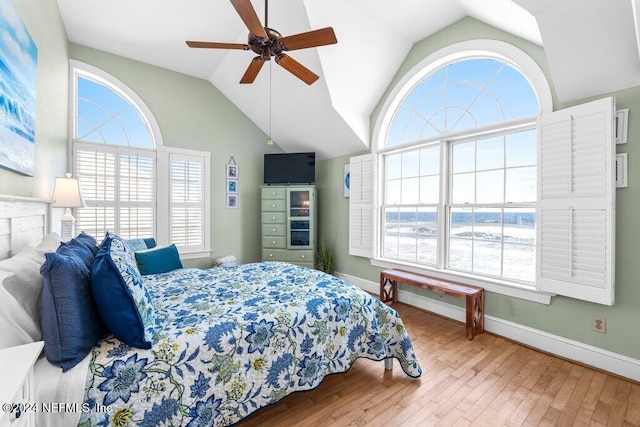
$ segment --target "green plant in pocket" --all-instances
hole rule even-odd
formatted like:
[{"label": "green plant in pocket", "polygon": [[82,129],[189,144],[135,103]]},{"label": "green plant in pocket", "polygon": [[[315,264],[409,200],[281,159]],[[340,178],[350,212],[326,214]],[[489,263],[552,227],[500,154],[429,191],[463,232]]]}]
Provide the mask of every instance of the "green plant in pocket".
[{"label": "green plant in pocket", "polygon": [[316,257],[315,268],[328,274],[334,275],[335,270],[335,257],[334,244],[333,242],[329,244],[324,242],[322,242],[316,252]]}]

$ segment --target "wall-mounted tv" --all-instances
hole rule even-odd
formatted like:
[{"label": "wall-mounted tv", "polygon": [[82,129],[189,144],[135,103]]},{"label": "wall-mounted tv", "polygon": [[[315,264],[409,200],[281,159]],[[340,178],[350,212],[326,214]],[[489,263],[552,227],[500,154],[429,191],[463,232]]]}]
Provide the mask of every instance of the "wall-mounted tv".
[{"label": "wall-mounted tv", "polygon": [[302,153],[264,154],[264,184],[311,184],[315,182],[315,152],[306,152]]}]

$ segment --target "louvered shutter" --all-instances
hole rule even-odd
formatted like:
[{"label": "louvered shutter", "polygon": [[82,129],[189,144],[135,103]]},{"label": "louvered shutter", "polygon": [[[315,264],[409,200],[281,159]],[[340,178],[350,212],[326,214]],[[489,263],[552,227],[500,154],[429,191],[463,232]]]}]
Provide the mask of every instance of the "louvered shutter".
[{"label": "louvered shutter", "polygon": [[170,169],[170,241],[179,246],[181,250],[196,251],[204,251],[207,237],[205,231],[205,221],[207,217],[205,200],[206,166],[204,157],[170,153],[169,157]]},{"label": "louvered shutter", "polygon": [[83,197],[86,203],[86,208],[75,209],[76,227],[77,231],[83,231],[99,239],[103,237],[106,231],[116,231],[116,148],[74,142],[74,174],[79,180]]},{"label": "louvered shutter", "polygon": [[615,188],[614,173],[615,149],[613,134],[613,122],[614,102],[611,97],[601,100],[558,111],[541,117],[538,124],[539,150],[539,185],[537,230],[538,272],[537,282],[540,290],[607,305],[613,305],[615,296],[614,287]]},{"label": "louvered shutter", "polygon": [[118,205],[119,221],[118,234],[124,238],[140,238],[155,237],[155,208],[156,204],[155,195],[155,152],[134,150],[118,148],[119,166],[119,201]]},{"label": "louvered shutter", "polygon": [[373,155],[368,154],[350,158],[350,197],[349,234],[349,255],[365,257],[371,258],[373,254],[373,218],[373,196],[374,192],[373,165]]}]

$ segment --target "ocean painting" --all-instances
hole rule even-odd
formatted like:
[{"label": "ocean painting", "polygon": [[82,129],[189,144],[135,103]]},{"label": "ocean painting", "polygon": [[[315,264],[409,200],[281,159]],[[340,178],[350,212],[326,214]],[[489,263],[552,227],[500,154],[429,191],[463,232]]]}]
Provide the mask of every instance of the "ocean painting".
[{"label": "ocean painting", "polygon": [[36,74],[37,70],[37,49],[21,18],[11,0],[0,0],[0,167],[12,170],[25,175],[33,175],[35,151]]}]

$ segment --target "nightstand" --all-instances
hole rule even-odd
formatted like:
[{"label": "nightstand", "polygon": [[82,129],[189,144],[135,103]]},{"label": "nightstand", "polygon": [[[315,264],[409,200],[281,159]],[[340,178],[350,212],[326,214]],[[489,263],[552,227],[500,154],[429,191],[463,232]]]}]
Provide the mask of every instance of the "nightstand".
[{"label": "nightstand", "polygon": [[[0,404],[20,404],[37,405],[34,400],[33,367],[43,349],[44,343],[41,341],[0,350],[0,384]],[[0,414],[0,426],[31,426],[35,426],[35,412],[33,408],[21,413],[15,410],[5,411],[3,406],[3,410]]]}]

